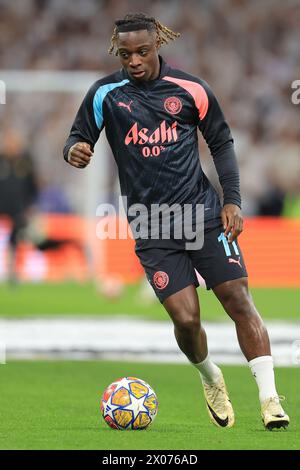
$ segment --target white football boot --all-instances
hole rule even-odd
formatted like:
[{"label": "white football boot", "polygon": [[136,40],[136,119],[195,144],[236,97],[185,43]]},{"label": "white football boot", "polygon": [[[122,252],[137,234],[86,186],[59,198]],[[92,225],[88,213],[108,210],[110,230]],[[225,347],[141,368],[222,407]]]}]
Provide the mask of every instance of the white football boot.
[{"label": "white football boot", "polygon": [[285,412],[279,402],[282,401],[286,398],[277,396],[278,397],[272,397],[265,400],[261,405],[261,414],[264,425],[266,429],[271,430],[277,428],[287,428],[290,421],[289,416]]},{"label": "white football boot", "polygon": [[224,379],[222,373],[218,382],[214,384],[208,384],[202,380],[203,387],[207,410],[210,417],[212,421],[216,426],[226,428],[231,428],[235,423],[233,407],[229,398]]}]

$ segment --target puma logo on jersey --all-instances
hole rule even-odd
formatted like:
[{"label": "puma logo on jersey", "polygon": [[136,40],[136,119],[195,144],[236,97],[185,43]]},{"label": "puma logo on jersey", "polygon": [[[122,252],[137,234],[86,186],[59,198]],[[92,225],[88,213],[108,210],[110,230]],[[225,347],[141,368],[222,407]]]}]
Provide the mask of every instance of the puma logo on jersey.
[{"label": "puma logo on jersey", "polygon": [[131,128],[127,134],[125,138],[125,144],[129,145],[130,143],[143,145],[147,143],[161,143],[168,142],[177,141],[178,137],[177,130],[177,121],[175,121],[168,127],[165,120],[160,123],[160,125],[152,132],[147,128],[138,129],[138,123],[135,123]]},{"label": "puma logo on jersey", "polygon": [[235,263],[237,264],[242,268],[240,261],[240,257],[239,256],[238,260],[232,259],[234,258],[229,258],[229,263]]},{"label": "puma logo on jersey", "polygon": [[129,109],[127,110],[131,113],[132,112],[131,108],[131,104],[133,103],[132,99],[129,104],[125,104],[124,102],[118,102],[118,106],[121,107],[125,107],[123,108]]}]

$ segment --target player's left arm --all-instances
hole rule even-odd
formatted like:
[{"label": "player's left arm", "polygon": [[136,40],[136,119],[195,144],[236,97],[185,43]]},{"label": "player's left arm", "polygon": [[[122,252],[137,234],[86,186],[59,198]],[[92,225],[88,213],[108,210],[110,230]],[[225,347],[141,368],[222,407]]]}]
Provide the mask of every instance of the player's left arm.
[{"label": "player's left arm", "polygon": [[198,126],[210,150],[224,195],[224,205],[221,212],[221,217],[226,236],[229,236],[228,241],[231,242],[239,236],[243,229],[243,219],[241,209],[241,203],[240,186],[239,171],[235,154],[233,140],[230,129],[226,121],[220,106],[214,94],[205,81],[200,81],[204,90],[203,99],[207,100],[205,114],[199,122]]}]

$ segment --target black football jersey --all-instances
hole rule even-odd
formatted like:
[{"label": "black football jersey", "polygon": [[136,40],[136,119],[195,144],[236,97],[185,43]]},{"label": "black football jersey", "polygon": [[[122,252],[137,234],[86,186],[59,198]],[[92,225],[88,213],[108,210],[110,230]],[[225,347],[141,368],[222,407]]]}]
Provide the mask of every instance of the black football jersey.
[{"label": "black football jersey", "polygon": [[[205,226],[213,228],[220,223],[221,204],[218,195],[202,170],[199,157],[197,130],[199,128],[210,149],[219,177],[224,194],[224,204],[231,203],[241,206],[238,171],[231,132],[216,98],[207,83],[201,79],[179,70],[171,68],[160,56],[160,74],[156,80],[145,82],[138,82],[131,78],[124,69],[100,79],[92,85],[85,97],[76,116],[64,149],[64,157],[67,161],[69,148],[77,142],[87,142],[93,148],[104,128],[118,168],[122,196],[127,196],[128,207],[138,203],[150,208],[151,204],[181,204],[204,204]],[[129,223],[133,219],[127,211]]]}]

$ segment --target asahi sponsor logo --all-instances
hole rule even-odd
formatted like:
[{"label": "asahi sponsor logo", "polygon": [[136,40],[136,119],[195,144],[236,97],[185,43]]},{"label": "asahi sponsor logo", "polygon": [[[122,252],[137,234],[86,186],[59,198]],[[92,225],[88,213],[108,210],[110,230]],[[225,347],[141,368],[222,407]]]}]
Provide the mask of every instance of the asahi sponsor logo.
[{"label": "asahi sponsor logo", "polygon": [[161,144],[178,140],[177,125],[177,121],[174,121],[169,127],[165,120],[160,123],[160,124],[154,131],[147,128],[139,128],[137,122],[132,126],[128,132],[125,138],[125,144],[127,145],[132,144],[136,145],[155,144]]}]

